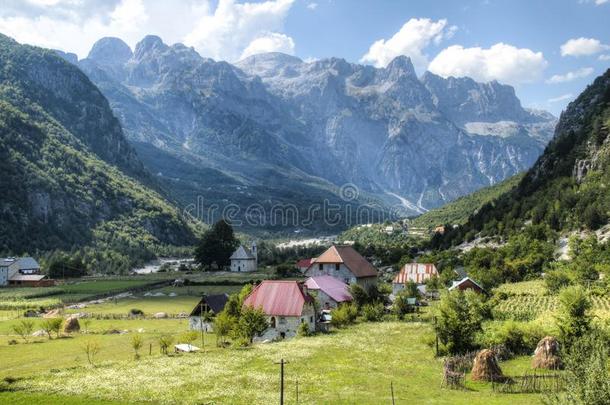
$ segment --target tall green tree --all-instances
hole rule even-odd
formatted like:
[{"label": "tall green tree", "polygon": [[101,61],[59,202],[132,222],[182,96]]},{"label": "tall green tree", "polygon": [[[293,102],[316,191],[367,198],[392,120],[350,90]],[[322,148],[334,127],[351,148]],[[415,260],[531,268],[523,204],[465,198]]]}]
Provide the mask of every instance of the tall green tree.
[{"label": "tall green tree", "polygon": [[475,344],[475,336],[482,328],[482,321],[485,319],[484,308],[480,295],[470,291],[465,292],[454,290],[443,295],[435,311],[435,329],[440,341],[448,353],[453,354],[464,353],[474,348]]},{"label": "tall green tree", "polygon": [[591,316],[589,312],[592,305],[585,289],[581,286],[571,286],[562,290],[559,296],[559,312],[556,319],[561,339],[568,348],[579,338],[586,335],[591,329]]},{"label": "tall green tree", "polygon": [[195,261],[208,270],[212,270],[214,265],[219,269],[229,265],[231,255],[237,247],[239,243],[234,234],[233,228],[223,218],[212,226],[212,228],[205,232],[195,252]]}]

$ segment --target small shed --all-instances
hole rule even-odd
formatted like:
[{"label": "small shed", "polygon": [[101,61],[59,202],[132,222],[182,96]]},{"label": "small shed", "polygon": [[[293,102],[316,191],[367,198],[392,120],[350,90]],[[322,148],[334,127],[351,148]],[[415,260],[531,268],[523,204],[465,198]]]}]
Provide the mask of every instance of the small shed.
[{"label": "small shed", "polygon": [[191,312],[189,316],[189,328],[192,330],[203,330],[209,333],[213,328],[211,322],[202,318],[202,313],[207,314],[207,318],[211,319],[217,314],[223,310],[228,300],[228,294],[218,294],[216,295],[204,295]]}]

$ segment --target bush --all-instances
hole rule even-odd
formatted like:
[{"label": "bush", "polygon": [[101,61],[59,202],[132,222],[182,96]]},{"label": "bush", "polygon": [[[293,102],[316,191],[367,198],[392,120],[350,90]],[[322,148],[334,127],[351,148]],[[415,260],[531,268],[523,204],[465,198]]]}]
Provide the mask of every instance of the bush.
[{"label": "bush", "polygon": [[354,323],[357,316],[357,309],[355,305],[351,303],[347,303],[338,306],[338,307],[331,311],[331,325],[337,328],[341,328]]},{"label": "bush", "polygon": [[378,303],[376,304],[367,304],[363,306],[362,311],[363,318],[368,322],[374,322],[381,321],[383,317],[385,309],[382,303]]},{"label": "bush", "polygon": [[263,333],[268,327],[266,316],[262,309],[249,307],[248,306],[242,309],[240,316],[234,331],[237,336],[246,339],[251,343],[252,343],[254,337]]},{"label": "bush", "polygon": [[465,353],[471,350],[475,347],[475,338],[477,333],[481,331],[482,322],[485,317],[484,312],[484,306],[479,295],[471,291],[464,292],[455,290],[443,295],[435,311],[435,329],[440,341],[448,353],[453,354]]},{"label": "bush", "polygon": [[135,353],[135,358],[138,359],[140,358],[139,351],[143,345],[143,338],[141,334],[134,334],[131,339],[131,345]]},{"label": "bush", "polygon": [[561,269],[557,269],[546,273],[544,278],[545,284],[549,292],[552,294],[559,292],[562,289],[572,284],[572,280],[570,276],[566,270]]},{"label": "bush", "polygon": [[571,286],[562,290],[559,296],[559,310],[556,319],[562,342],[568,347],[572,344],[572,342],[588,333],[591,328],[591,315],[588,313],[592,305],[590,300],[585,290],[582,286]]},{"label": "bush", "polygon": [[167,355],[168,353],[168,348],[172,345],[174,340],[172,336],[170,335],[163,335],[158,338],[160,349],[162,353]]},{"label": "bush", "polygon": [[311,333],[309,329],[309,325],[305,322],[304,322],[300,324],[297,330],[297,334],[300,336],[306,337],[311,335]]},{"label": "bush", "polygon": [[488,326],[483,333],[480,334],[477,340],[480,345],[486,347],[503,346],[513,354],[531,354],[535,349],[539,341],[548,334],[543,328],[536,324],[530,323],[524,323],[512,321],[498,323],[493,323]]}]

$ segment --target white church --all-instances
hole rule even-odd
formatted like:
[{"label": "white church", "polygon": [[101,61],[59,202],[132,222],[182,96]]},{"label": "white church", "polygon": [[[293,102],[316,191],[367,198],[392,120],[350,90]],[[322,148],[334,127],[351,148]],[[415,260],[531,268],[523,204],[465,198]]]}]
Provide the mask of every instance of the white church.
[{"label": "white church", "polygon": [[253,272],[257,270],[257,247],[255,242],[252,242],[250,250],[242,245],[239,246],[234,253],[230,256],[231,264],[231,272]]}]

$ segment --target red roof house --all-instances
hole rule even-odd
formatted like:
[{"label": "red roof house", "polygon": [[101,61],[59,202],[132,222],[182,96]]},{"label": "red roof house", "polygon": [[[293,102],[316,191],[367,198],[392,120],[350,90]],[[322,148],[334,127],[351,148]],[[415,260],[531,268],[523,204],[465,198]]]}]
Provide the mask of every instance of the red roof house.
[{"label": "red roof house", "polygon": [[394,284],[405,284],[411,281],[417,284],[424,284],[428,280],[433,277],[438,276],[438,272],[435,265],[431,263],[407,263],[402,267],[400,271],[395,277],[393,281]]},{"label": "red roof house", "polygon": [[294,281],[265,280],[255,287],[251,293],[244,301],[244,307],[260,308],[267,315],[269,327],[260,339],[265,340],[270,340],[277,337],[288,337],[296,335],[297,329],[301,323],[307,323],[311,331],[315,331],[315,318],[314,299],[307,292],[307,287],[302,283]]},{"label": "red roof house", "polygon": [[315,259],[313,258],[309,258],[307,259],[303,259],[299,260],[296,264],[296,268],[303,272],[305,272],[307,269]]},{"label": "red roof house", "polygon": [[468,290],[472,290],[478,293],[486,293],[486,291],[477,283],[469,277],[466,277],[461,280],[457,281],[453,281],[452,286],[448,289],[449,291],[457,289],[463,291]]}]

